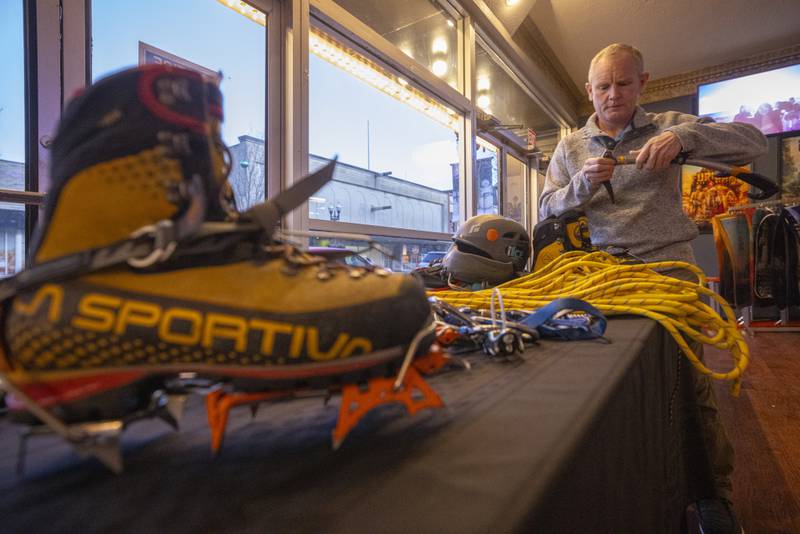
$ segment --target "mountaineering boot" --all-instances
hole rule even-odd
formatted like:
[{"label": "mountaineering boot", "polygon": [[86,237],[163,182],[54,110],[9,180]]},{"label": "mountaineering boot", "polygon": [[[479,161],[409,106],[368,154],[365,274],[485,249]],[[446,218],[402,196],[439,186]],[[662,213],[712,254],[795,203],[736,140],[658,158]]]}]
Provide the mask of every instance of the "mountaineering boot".
[{"label": "mountaineering boot", "polygon": [[153,65],[125,71],[101,80],[69,103],[62,117],[52,146],[51,165],[51,185],[44,212],[44,219],[37,229],[29,255],[29,264],[35,264],[127,238],[134,231],[164,219],[171,219],[189,232],[206,220],[222,220],[231,208],[224,205],[228,169],[224,160],[224,146],[219,135],[219,124],[222,119],[221,97],[218,87],[195,73]]},{"label": "mountaineering boot", "polygon": [[[27,397],[67,419],[77,421],[121,417],[146,403],[151,393],[183,373],[228,383],[236,390],[259,391],[272,388],[323,387],[395,374],[414,335],[430,323],[430,308],[422,288],[410,277],[375,269],[353,268],[313,256],[275,238],[268,224],[235,212],[227,179],[229,160],[220,135],[221,97],[216,84],[191,71],[161,66],[146,66],[120,72],[96,83],[68,105],[52,148],[52,189],[29,256],[29,271],[52,267],[54,276],[17,292],[4,303],[0,371]],[[109,259],[143,235],[159,236],[159,229],[167,229],[166,238],[145,258],[108,265]],[[283,213],[297,204],[265,202],[263,213]],[[86,255],[107,262],[100,268],[86,267]],[[72,261],[82,260],[83,270],[65,274]],[[108,395],[117,393],[125,399],[109,404]]]}]

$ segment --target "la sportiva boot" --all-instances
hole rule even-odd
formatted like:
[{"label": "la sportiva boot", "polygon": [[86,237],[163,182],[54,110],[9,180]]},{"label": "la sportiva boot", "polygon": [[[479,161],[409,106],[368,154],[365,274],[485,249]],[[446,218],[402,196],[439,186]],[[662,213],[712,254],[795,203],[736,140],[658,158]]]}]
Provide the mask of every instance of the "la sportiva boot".
[{"label": "la sportiva boot", "polygon": [[[152,402],[152,393],[185,374],[228,385],[235,391],[327,387],[398,373],[414,336],[430,324],[430,309],[422,287],[408,277],[378,269],[350,268],[303,252],[273,236],[278,219],[331,178],[333,164],[274,199],[241,215],[233,211],[227,177],[229,159],[220,135],[221,96],[215,84],[190,71],[160,66],[146,66],[117,73],[89,88],[66,108],[53,145],[52,182],[44,217],[31,248],[28,269],[0,287],[0,297],[5,300],[2,328],[4,352],[0,357],[0,371],[39,419],[46,418],[43,407],[66,423],[122,418]],[[119,392],[127,401],[108,403],[107,392]],[[420,338],[417,343],[422,351],[430,342]]]}]

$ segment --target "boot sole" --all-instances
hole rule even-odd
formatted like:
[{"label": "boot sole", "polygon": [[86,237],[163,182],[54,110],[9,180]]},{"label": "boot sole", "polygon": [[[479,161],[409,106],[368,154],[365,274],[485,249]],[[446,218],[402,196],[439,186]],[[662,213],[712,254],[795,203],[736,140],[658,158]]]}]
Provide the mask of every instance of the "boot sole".
[{"label": "boot sole", "polygon": [[372,376],[389,374],[399,367],[399,361],[405,353],[405,347],[399,346],[337,361],[286,365],[261,366],[257,368],[208,364],[168,364],[47,373],[13,372],[7,377],[42,407],[57,406],[82,401],[101,393],[128,386],[147,377],[176,377],[182,373],[194,373],[199,377],[217,381],[231,381],[235,390],[254,391],[269,389],[292,389],[306,387],[321,388],[339,384],[358,382]]}]

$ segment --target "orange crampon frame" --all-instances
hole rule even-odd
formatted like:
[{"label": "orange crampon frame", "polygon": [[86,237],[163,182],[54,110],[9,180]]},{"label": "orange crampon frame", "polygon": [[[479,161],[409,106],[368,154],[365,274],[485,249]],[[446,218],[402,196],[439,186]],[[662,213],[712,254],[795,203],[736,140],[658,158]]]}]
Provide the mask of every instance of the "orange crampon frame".
[{"label": "orange crampon frame", "polygon": [[[422,409],[443,407],[444,403],[439,396],[425,381],[421,376],[437,372],[451,361],[437,345],[433,345],[427,354],[416,358],[402,376],[399,385],[397,379],[378,377],[370,379],[363,387],[357,384],[345,384],[338,390],[342,396],[337,423],[332,432],[332,445],[336,450],[364,416],[378,406],[391,403],[399,403],[404,405],[409,415],[413,415]],[[227,392],[216,390],[207,395],[205,401],[211,436],[211,449],[214,454],[218,454],[222,446],[230,410],[237,406],[247,405],[254,409],[261,403],[303,396],[313,392],[302,390],[280,390],[249,393]]]}]

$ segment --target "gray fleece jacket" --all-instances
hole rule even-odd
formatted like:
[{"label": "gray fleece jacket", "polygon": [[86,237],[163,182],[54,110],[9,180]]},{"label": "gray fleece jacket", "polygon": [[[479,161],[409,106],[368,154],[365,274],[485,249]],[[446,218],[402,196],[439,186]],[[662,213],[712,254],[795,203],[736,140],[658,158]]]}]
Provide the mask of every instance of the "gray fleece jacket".
[{"label": "gray fleece jacket", "polygon": [[[614,189],[616,204],[612,204],[604,188],[588,181],[581,171],[587,158],[601,156],[605,150],[598,137],[607,135],[598,127],[594,113],[582,129],[570,134],[559,142],[549,165],[544,189],[539,201],[540,218],[560,214],[571,209],[580,209],[587,214],[592,243],[601,248],[616,247],[625,249],[647,261],[679,260],[695,263],[690,243],[698,234],[697,226],[683,214],[679,186],[681,167],[675,164],[662,171],[637,170],[634,164],[617,166],[610,182]],[[766,138],[756,127],[741,123],[718,124],[709,119],[676,112],[648,113],[638,106],[631,123],[621,134],[613,155],[618,156],[639,149],[651,138],[665,131],[673,131],[690,157],[716,160],[732,164],[745,164],[767,152]]]}]

